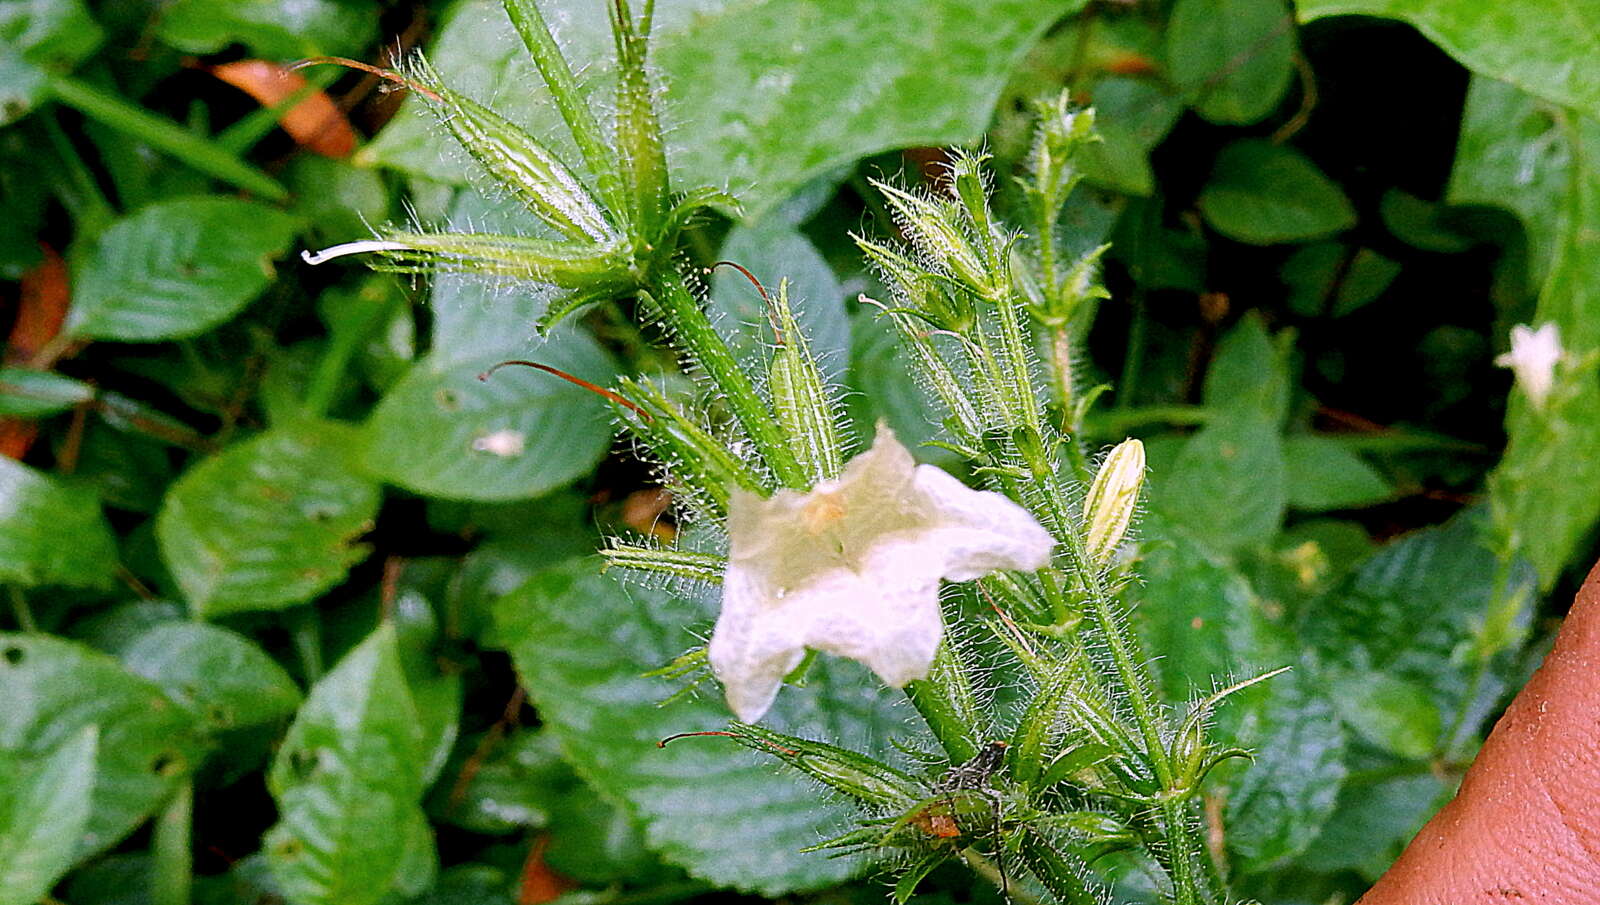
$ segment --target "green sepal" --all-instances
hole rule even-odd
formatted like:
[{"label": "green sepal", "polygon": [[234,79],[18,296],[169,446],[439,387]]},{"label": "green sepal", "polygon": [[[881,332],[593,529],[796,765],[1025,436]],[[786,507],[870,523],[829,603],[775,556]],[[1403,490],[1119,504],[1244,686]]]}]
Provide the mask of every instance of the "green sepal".
[{"label": "green sepal", "polygon": [[1052,760],[1044,771],[1037,785],[1039,790],[1048,790],[1084,771],[1106,762],[1116,756],[1117,752],[1109,746],[1099,743],[1089,742],[1065,749]]},{"label": "green sepal", "polygon": [[642,544],[631,544],[612,538],[608,547],[601,551],[607,569],[618,568],[669,576],[690,581],[720,584],[726,567],[726,558],[714,554]]},{"label": "green sepal", "polygon": [[416,64],[417,79],[426,91],[421,93],[441,123],[495,182],[522,202],[537,217],[573,241],[615,245],[620,236],[601,206],[591,195],[574,172],[554,154],[517,125],[487,107],[447,88],[432,67],[424,61]]},{"label": "green sepal", "polygon": [[767,480],[655,385],[625,377],[619,380],[621,395],[633,402],[638,410],[629,410],[618,404],[618,414],[627,430],[665,468],[672,479],[681,485],[689,503],[705,510],[703,514],[715,517],[725,513],[731,494],[737,489],[763,496],[769,491]]},{"label": "green sepal", "polygon": [[719,334],[702,307],[700,301],[685,284],[680,274],[669,274],[659,280],[653,291],[639,293],[646,310],[658,315],[672,333],[675,343],[709,379],[781,486],[805,489],[810,485],[786,434],[757,391],[750,377],[740,366],[727,343]]},{"label": "green sepal", "polygon": [[630,193],[639,236],[658,236],[668,210],[668,171],[663,138],[654,93],[646,67],[650,10],[654,3],[647,2],[643,22],[635,23],[627,0],[613,0],[608,4],[618,61],[618,84],[616,96],[616,141],[620,155],[620,169],[626,190]]},{"label": "green sepal", "polygon": [[386,246],[372,248],[392,262],[391,266],[373,268],[413,272],[443,270],[522,278],[589,293],[621,294],[635,285],[628,259],[618,248],[600,245],[503,234],[475,233],[427,233],[387,229],[381,234]]},{"label": "green sepal", "polygon": [[775,414],[781,427],[793,438],[800,464],[812,484],[837,477],[843,468],[838,411],[822,378],[820,370],[789,304],[786,280],[780,286],[774,307],[780,336],[770,364],[769,389]]},{"label": "green sepal", "polygon": [[569,64],[561,53],[535,0],[501,0],[504,8],[540,73],[588,168],[595,176],[600,195],[614,216],[622,217],[621,228],[628,229],[627,212],[616,155],[607,143],[598,122],[577,85],[577,80]]},{"label": "green sepal", "polygon": [[789,735],[755,725],[736,722],[729,725],[729,735],[746,747],[773,756],[823,784],[866,805],[901,810],[913,804],[922,793],[919,782],[904,772],[848,749]]},{"label": "green sepal", "polygon": [[892,893],[892,899],[896,905],[904,905],[915,893],[917,886],[935,869],[950,859],[951,851],[941,848],[925,854],[899,877]]}]

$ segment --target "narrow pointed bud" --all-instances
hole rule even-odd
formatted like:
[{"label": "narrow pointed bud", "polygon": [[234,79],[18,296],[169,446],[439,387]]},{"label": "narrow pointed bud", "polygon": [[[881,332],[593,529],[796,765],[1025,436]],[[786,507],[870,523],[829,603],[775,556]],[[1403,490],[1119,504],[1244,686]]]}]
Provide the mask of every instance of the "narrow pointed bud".
[{"label": "narrow pointed bud", "polygon": [[425,95],[438,119],[495,183],[515,196],[535,215],[570,239],[609,245],[617,243],[619,235],[602,208],[571,169],[553,153],[521,128],[483,105],[447,88],[430,65],[423,61],[415,65],[417,81],[428,91]]},{"label": "narrow pointed bud", "polygon": [[1099,566],[1107,563],[1125,535],[1133,520],[1146,465],[1145,449],[1139,439],[1129,439],[1115,447],[1099,469],[1084,503],[1084,519],[1088,529],[1085,550],[1089,563]]},{"label": "narrow pointed bud", "polygon": [[769,385],[774,411],[780,423],[793,440],[800,463],[814,483],[837,478],[842,467],[842,447],[839,428],[835,415],[836,407],[821,376],[820,370],[789,304],[787,285],[786,280],[780,286],[775,306],[781,337],[770,364]]}]

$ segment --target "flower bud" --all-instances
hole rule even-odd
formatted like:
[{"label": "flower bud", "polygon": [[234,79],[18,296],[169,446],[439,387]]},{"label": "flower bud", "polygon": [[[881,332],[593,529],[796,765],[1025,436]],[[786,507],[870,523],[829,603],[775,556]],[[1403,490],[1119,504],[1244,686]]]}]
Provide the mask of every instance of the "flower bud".
[{"label": "flower bud", "polygon": [[1087,525],[1086,556],[1091,565],[1104,565],[1110,558],[1131,525],[1136,508],[1146,463],[1144,447],[1140,440],[1129,439],[1115,447],[1099,468],[1084,504],[1084,518]]}]

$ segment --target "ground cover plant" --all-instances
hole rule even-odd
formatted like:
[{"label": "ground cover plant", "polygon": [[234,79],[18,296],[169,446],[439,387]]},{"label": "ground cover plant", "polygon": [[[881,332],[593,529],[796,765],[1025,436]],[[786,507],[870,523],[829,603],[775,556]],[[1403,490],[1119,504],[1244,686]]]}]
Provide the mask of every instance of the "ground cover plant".
[{"label": "ground cover plant", "polygon": [[728,897],[812,902],[1354,902],[1452,793],[1498,714],[1540,661],[1595,550],[1600,491],[1599,86],[1592,14],[1576,0],[1537,0],[1512,22],[1485,0],[1192,0],[1084,3],[1079,0],[526,0],[99,3],[36,0],[0,5],[0,484],[0,904],[664,903]]}]

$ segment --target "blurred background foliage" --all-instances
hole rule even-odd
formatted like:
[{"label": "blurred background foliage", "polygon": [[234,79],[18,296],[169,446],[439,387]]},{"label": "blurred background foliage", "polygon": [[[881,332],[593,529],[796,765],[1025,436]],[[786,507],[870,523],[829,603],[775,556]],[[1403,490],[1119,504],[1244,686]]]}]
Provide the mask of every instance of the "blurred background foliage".
[{"label": "blurred background foliage", "polygon": [[[288,61],[331,54],[387,65],[424,48],[449,84],[556,142],[556,113],[497,3],[333,0],[0,1],[0,595],[0,904],[659,903],[733,894],[815,902],[880,902],[887,890],[862,864],[797,853],[846,819],[844,806],[729,746],[654,747],[656,738],[727,719],[715,694],[657,706],[676,686],[646,677],[704,635],[716,603],[615,585],[590,557],[602,531],[673,532],[665,493],[614,439],[603,405],[577,387],[528,371],[475,378],[497,360],[533,357],[595,382],[672,368],[644,330],[608,306],[544,339],[531,326],[550,298],[541,287],[446,275],[424,280],[368,272],[350,259],[310,269],[297,251],[366,238],[380,222],[538,230],[512,203],[483,194],[467,158],[422,110],[373,76],[326,66],[283,75]],[[1066,214],[1082,250],[1112,241],[1082,378],[1115,385],[1090,422],[1096,444],[1142,436],[1152,461],[1138,610],[1171,697],[1262,666],[1299,667],[1223,712],[1224,729],[1260,755],[1212,784],[1209,839],[1242,893],[1283,905],[1353,901],[1451,790],[1494,714],[1528,674],[1589,561],[1600,498],[1600,390],[1588,352],[1600,346],[1600,22],[1585,0],[1529,0],[1508,16],[1492,0],[923,0],[659,0],[654,54],[671,116],[671,166],[684,180],[726,186],[746,204],[691,231],[684,254],[737,261],[769,284],[787,276],[812,339],[864,425],[883,417],[905,438],[928,437],[927,410],[890,337],[852,299],[880,291],[846,234],[893,231],[867,179],[938,180],[945,145],[984,142],[1005,175],[1026,151],[1029,100],[1067,87],[1097,110],[1101,138],[1082,162],[1087,180]],[[910,715],[849,663],[822,663],[773,720],[862,749],[885,748]],[[1492,363],[1513,323],[1554,322],[1583,365],[1556,404],[1536,412]],[[542,3],[587,85],[606,85],[610,41],[600,0]],[[761,343],[759,297],[725,269],[710,281],[711,304],[745,349]],[[1153,899],[1144,865],[1114,853],[1095,862],[1128,902]],[[930,903],[998,900],[961,874],[936,872],[919,889]]]}]

